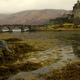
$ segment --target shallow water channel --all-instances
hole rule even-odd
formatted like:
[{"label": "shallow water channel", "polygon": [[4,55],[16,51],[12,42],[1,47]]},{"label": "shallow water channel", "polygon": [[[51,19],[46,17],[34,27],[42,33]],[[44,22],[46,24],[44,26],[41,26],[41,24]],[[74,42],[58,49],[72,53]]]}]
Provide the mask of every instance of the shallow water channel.
[{"label": "shallow water channel", "polygon": [[12,76],[11,76],[6,80],[18,80],[20,78],[21,78],[20,80],[46,80],[41,76],[39,75],[50,75],[53,69],[59,69],[61,67],[65,66],[70,63],[75,62],[76,62],[80,61],[80,53],[79,55],[80,51],[80,32],[78,31],[38,31],[34,32],[26,32],[22,33],[18,32],[14,32],[9,34],[10,33],[6,33],[0,34],[4,36],[5,35],[10,35],[8,36],[12,35],[23,40],[29,44],[33,45],[35,47],[39,48],[43,48],[43,51],[30,52],[25,55],[26,56],[28,55],[29,57],[25,57],[24,59],[20,61],[19,60],[15,63],[22,63],[22,62],[26,63],[28,61],[42,64],[43,66],[43,67],[37,70],[32,71],[28,72],[21,72]]}]

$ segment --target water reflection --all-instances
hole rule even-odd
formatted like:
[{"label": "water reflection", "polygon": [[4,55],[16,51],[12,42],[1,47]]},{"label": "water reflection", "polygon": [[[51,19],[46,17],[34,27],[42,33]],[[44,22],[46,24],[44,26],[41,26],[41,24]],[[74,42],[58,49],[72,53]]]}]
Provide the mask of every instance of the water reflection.
[{"label": "water reflection", "polygon": [[78,57],[80,57],[80,35],[78,34],[74,34],[73,39],[71,42],[73,50],[73,53]]}]

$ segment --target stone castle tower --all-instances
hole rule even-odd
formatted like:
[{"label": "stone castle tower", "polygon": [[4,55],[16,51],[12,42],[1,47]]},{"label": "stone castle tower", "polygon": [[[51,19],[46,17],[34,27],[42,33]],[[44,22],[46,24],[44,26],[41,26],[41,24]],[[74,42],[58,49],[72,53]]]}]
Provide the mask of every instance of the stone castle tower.
[{"label": "stone castle tower", "polygon": [[76,25],[80,25],[80,0],[78,0],[76,4],[73,6],[73,10],[74,20],[74,24]]}]

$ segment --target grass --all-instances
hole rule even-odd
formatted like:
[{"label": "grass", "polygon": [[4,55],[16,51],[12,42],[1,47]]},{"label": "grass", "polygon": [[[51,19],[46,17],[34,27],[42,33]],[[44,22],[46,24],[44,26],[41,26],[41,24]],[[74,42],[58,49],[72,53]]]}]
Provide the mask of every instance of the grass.
[{"label": "grass", "polygon": [[49,25],[46,27],[51,28],[49,27],[54,27],[56,25]]},{"label": "grass", "polygon": [[63,26],[68,26],[70,25],[74,26],[74,24],[72,23],[64,23]]},{"label": "grass", "polygon": [[[72,23],[64,23],[63,26],[74,26],[74,24]],[[60,25],[58,24],[54,25],[48,25],[47,27],[49,28],[54,27]]]}]

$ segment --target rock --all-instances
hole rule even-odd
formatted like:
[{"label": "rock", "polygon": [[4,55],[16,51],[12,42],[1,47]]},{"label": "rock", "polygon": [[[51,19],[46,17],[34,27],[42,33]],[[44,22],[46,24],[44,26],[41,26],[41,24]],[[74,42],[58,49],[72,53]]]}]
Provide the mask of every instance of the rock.
[{"label": "rock", "polygon": [[5,52],[8,52],[6,51],[11,52],[11,51],[8,47],[6,41],[2,40],[0,40],[0,50],[1,48],[3,53],[5,56]]}]

